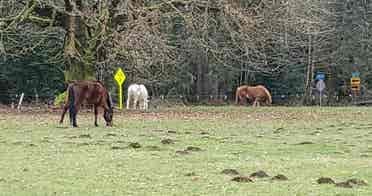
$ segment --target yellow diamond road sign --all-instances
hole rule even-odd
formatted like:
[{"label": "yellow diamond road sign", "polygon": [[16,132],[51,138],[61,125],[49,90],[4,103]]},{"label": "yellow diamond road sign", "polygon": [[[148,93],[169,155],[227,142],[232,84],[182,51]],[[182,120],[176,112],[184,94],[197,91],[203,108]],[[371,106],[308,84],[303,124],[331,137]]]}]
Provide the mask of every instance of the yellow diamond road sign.
[{"label": "yellow diamond road sign", "polygon": [[125,74],[124,73],[121,68],[119,68],[114,77],[114,78],[120,86],[121,85],[122,85],[126,78]]}]

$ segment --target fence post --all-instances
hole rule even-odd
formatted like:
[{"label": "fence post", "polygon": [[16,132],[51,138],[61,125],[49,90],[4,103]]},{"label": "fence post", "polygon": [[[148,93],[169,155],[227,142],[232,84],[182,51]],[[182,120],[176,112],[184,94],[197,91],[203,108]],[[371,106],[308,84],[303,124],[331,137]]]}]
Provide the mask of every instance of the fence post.
[{"label": "fence post", "polygon": [[20,98],[19,101],[17,108],[17,109],[19,113],[21,109],[21,105],[24,97],[24,93],[22,93]]}]

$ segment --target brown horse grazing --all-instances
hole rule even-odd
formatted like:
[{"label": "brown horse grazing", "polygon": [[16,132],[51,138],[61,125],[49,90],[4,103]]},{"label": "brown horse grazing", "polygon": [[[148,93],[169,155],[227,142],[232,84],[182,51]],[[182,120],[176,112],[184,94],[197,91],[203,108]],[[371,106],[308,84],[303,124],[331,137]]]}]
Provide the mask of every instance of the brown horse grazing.
[{"label": "brown horse grazing", "polygon": [[271,105],[272,101],[272,98],[270,92],[263,86],[262,85],[254,86],[243,85],[243,86],[238,87],[236,91],[236,104],[242,104],[243,99],[244,100],[248,100],[251,102],[253,102],[253,106],[260,106],[260,103],[263,103],[267,105]]},{"label": "brown horse grazing", "polygon": [[66,101],[60,121],[60,123],[63,123],[65,113],[69,109],[70,118],[70,122],[73,127],[77,127],[76,116],[80,107],[84,103],[86,103],[94,106],[95,120],[95,126],[98,126],[97,121],[98,107],[102,107],[104,110],[104,114],[103,116],[106,122],[106,126],[112,126],[113,114],[113,108],[111,98],[108,92],[104,86],[100,81],[93,81],[86,80],[82,81],[75,81],[69,84],[68,89],[67,87],[68,95]]}]

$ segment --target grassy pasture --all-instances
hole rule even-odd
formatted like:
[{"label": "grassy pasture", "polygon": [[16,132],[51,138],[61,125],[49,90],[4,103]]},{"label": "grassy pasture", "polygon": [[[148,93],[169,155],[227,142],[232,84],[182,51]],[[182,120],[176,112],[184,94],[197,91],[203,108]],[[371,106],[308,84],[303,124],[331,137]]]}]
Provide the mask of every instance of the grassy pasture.
[{"label": "grassy pasture", "polygon": [[[113,128],[104,127],[103,119],[100,117],[100,127],[93,127],[93,113],[78,114],[79,128],[69,128],[66,118],[64,125],[58,125],[59,113],[27,112],[22,114],[16,113],[0,113],[0,195],[18,195],[22,196],[57,195],[91,196],[132,195],[271,195],[279,196],[296,195],[332,195],[347,196],[372,195],[372,109],[367,107],[334,108],[304,107],[295,108],[279,107],[254,108],[246,107],[186,107],[144,112],[129,112],[115,113]],[[252,182],[235,182],[230,180],[235,176],[220,173],[225,169],[233,169],[246,176],[261,169],[271,176],[282,174],[288,177],[288,181],[274,181],[269,178],[254,178]],[[317,184],[316,180],[321,177],[330,177],[337,182],[353,178],[363,179],[369,182],[369,186],[355,186],[351,188],[338,187],[332,184]]]}]

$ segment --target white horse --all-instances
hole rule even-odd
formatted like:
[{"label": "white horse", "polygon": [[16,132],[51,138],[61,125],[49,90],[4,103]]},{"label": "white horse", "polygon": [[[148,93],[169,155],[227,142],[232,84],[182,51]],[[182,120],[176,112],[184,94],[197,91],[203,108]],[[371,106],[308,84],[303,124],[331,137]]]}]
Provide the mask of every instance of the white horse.
[{"label": "white horse", "polygon": [[139,105],[139,108],[142,110],[147,110],[148,108],[148,92],[145,86],[141,84],[140,85],[136,84],[131,84],[128,89],[127,105],[127,109],[132,109],[130,108],[137,109],[137,105]]}]

